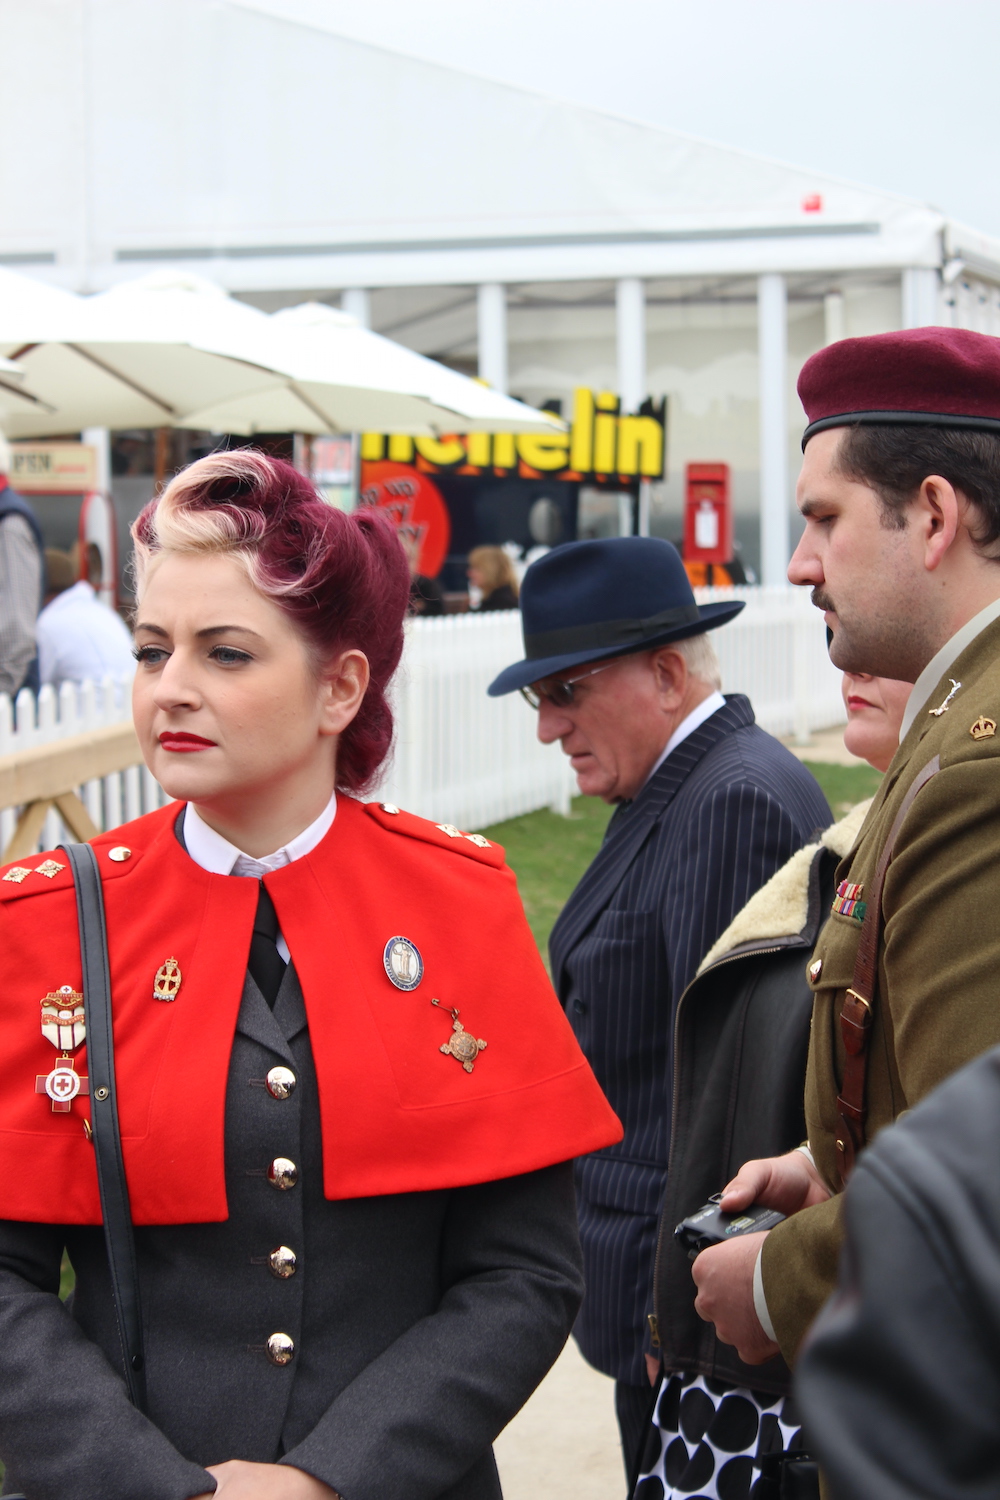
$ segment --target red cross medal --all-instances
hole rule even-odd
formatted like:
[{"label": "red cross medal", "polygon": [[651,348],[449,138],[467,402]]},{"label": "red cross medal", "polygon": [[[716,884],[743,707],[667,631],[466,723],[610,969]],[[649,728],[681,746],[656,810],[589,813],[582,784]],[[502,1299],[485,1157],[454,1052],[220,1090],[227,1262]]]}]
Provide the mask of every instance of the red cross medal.
[{"label": "red cross medal", "polygon": [[80,1095],[89,1095],[89,1079],[76,1073],[75,1062],[71,1055],[85,1040],[83,996],[67,984],[48,994],[41,1000],[41,1027],[43,1036],[59,1050],[60,1054],[53,1069],[47,1075],[35,1075],[35,1093],[45,1095],[50,1099],[53,1112],[67,1113],[71,1110],[73,1099]]}]

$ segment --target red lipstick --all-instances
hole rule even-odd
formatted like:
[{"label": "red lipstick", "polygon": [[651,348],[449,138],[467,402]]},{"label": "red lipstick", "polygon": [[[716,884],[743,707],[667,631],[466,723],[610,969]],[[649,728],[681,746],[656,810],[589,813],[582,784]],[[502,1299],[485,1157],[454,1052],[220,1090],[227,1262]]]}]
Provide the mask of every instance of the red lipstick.
[{"label": "red lipstick", "polygon": [[178,753],[190,753],[216,747],[216,742],[183,731],[165,731],[158,736],[160,746],[166,750]]}]

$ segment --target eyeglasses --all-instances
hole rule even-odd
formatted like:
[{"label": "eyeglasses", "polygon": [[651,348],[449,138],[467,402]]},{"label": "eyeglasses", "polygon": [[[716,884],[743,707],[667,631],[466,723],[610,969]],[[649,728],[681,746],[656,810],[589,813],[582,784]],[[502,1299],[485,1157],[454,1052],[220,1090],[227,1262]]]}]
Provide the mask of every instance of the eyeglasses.
[{"label": "eyeglasses", "polygon": [[521,695],[530,706],[537,711],[543,698],[559,708],[567,708],[575,705],[574,684],[603,671],[616,664],[618,658],[568,679],[556,677],[541,679],[538,683],[519,688]]}]

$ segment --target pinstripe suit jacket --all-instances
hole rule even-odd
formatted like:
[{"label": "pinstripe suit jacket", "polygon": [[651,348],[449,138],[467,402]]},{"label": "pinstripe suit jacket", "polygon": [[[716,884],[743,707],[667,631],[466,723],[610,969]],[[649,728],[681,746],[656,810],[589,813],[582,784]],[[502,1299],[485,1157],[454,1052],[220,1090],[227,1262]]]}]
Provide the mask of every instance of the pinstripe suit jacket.
[{"label": "pinstripe suit jacket", "polygon": [[577,1189],[588,1288],[575,1334],[588,1361],[606,1373],[634,1385],[645,1381],[646,1314],[650,1310],[656,1219],[666,1178],[670,1140],[673,1013],[701,958],[750,897],[832,815],[814,778],[780,743],[757,727],[749,700],[735,694],[670,754],[634,801],[616,809],[601,848],[558,919],[549,942],[553,980],[582,1047],[626,1132],[621,1143],[577,1162]]}]

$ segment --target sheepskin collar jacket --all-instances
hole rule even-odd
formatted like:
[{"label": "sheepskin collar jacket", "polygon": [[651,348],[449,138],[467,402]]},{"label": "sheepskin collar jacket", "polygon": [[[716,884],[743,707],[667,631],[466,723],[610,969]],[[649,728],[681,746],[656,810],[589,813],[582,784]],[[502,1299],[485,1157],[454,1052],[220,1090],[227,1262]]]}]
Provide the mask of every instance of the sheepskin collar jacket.
[{"label": "sheepskin collar jacket", "polygon": [[852,848],[870,804],[866,801],[824,832],[819,841],[803,847],[754,895],[707,954],[679,1002],[675,1029],[672,1145],[658,1238],[654,1287],[654,1329],[665,1371],[689,1370],[736,1385],[774,1392],[787,1391],[791,1375],[780,1357],[756,1367],[747,1367],[695,1312],[690,1262],[673,1237],[674,1226],[717,1194],[745,1161],[793,1150],[805,1137],[803,1098],[812,1000],[805,968],[832,903],[836,865]]}]

